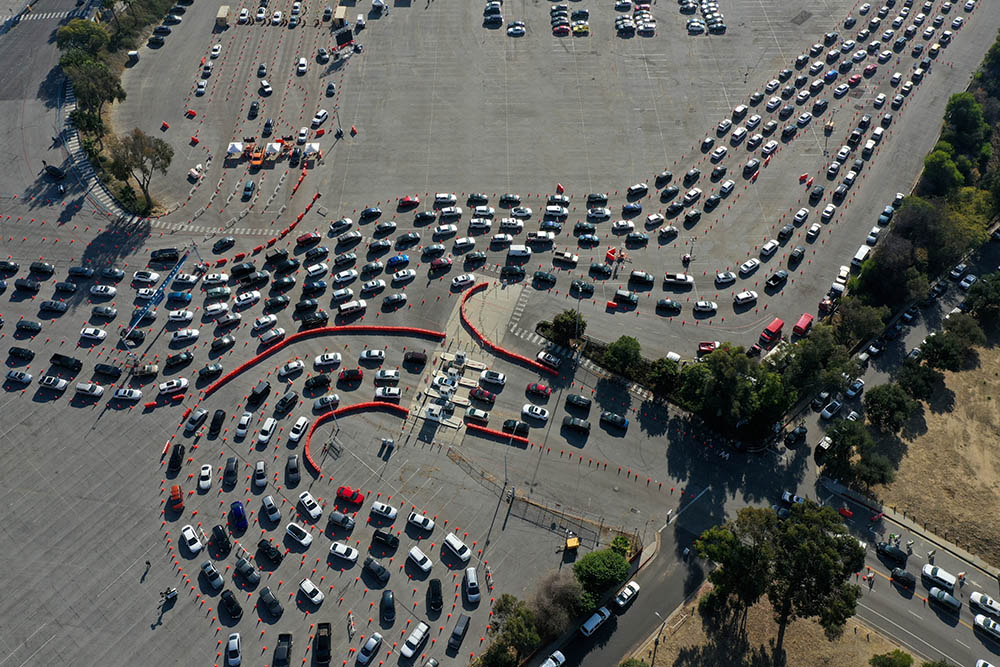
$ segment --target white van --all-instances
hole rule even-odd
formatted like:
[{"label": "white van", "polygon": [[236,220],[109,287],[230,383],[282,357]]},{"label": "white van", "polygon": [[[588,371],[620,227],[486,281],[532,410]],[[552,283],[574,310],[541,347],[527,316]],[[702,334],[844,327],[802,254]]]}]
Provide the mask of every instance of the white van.
[{"label": "white van", "polygon": [[360,299],[358,300],[354,300],[341,304],[338,308],[338,313],[341,315],[347,315],[365,311],[367,306],[366,300]]},{"label": "white van", "polygon": [[355,29],[358,30],[362,29],[366,26],[366,22],[363,14],[359,14],[356,20]]},{"label": "white van", "polygon": [[588,637],[594,634],[598,628],[606,622],[611,615],[609,610],[604,607],[600,607],[580,628],[581,634]]},{"label": "white van", "polygon": [[872,248],[867,245],[860,246],[855,255],[851,261],[852,268],[860,268],[863,263],[868,257]]},{"label": "white van", "polygon": [[862,150],[862,157],[865,159],[869,159],[872,155],[876,146],[876,142],[870,138],[866,143]]},{"label": "white van", "polygon": [[532,254],[532,250],[525,245],[511,245],[508,250],[508,258],[521,257],[526,258],[530,258]]},{"label": "white van", "polygon": [[448,533],[444,539],[444,545],[458,558],[464,562],[468,562],[471,557],[471,550],[453,533]]}]

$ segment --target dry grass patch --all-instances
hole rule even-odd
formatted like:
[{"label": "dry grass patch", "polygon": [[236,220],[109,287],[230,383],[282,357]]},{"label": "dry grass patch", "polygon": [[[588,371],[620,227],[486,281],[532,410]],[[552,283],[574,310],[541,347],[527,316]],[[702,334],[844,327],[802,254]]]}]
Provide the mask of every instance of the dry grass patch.
[{"label": "dry grass patch", "polygon": [[938,534],[996,565],[1000,565],[1000,542],[997,538],[996,508],[1000,506],[1000,372],[1000,348],[977,348],[980,364],[976,369],[945,373],[944,388],[938,390],[929,402],[923,404],[922,422],[914,429],[918,434],[908,437],[905,430],[902,440],[905,449],[894,482],[889,486],[876,488],[873,493],[886,504],[896,508]]}]

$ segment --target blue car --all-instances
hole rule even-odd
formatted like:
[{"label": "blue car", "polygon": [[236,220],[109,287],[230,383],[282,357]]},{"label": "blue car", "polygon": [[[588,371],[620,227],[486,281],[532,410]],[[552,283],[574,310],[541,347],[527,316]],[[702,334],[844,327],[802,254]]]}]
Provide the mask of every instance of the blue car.
[{"label": "blue car", "polygon": [[587,245],[596,245],[600,243],[600,239],[598,236],[591,234],[585,234],[578,237],[578,242],[580,246]]},{"label": "blue car", "polygon": [[188,303],[191,301],[192,296],[189,292],[173,291],[168,294],[168,301]]},{"label": "blue car", "polygon": [[827,83],[831,83],[838,78],[838,70],[829,70],[824,76],[824,81]]},{"label": "blue car", "polygon": [[389,269],[393,269],[407,265],[410,261],[408,255],[404,254],[400,254],[396,256],[391,258],[387,262],[387,266]]},{"label": "blue car", "polygon": [[234,501],[231,505],[230,519],[232,528],[238,531],[246,531],[248,528],[248,522],[246,513],[243,505],[241,501]]},{"label": "blue car", "polygon": [[360,214],[361,219],[367,219],[376,218],[382,215],[382,211],[379,207],[369,207],[362,210],[361,215]]},{"label": "blue car", "polygon": [[540,229],[543,231],[551,231],[557,234],[561,232],[562,224],[558,222],[551,220],[545,220],[541,222]]},{"label": "blue car", "polygon": [[623,213],[626,215],[636,215],[642,212],[642,207],[641,203],[637,202],[632,202],[624,205],[623,208]]}]

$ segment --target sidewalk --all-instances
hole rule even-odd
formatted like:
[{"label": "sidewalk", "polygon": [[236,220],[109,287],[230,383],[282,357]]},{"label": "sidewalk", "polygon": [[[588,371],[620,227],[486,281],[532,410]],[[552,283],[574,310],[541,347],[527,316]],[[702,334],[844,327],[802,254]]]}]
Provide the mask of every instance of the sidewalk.
[{"label": "sidewalk", "polygon": [[918,535],[983,572],[996,579],[1000,579],[1000,569],[991,565],[973,554],[929,531],[915,521],[892,508],[882,506],[875,500],[847,488],[835,481],[827,478],[820,478],[821,482],[833,492],[861,505],[876,513],[882,513],[884,519],[897,524]]}]

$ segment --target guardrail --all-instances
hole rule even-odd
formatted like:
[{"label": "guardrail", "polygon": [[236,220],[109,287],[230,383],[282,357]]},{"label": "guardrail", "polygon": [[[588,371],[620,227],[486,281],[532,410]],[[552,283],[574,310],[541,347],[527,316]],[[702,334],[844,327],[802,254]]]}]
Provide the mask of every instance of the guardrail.
[{"label": "guardrail", "polygon": [[361,325],[347,325],[343,326],[325,327],[300,331],[286,338],[280,342],[266,349],[235,369],[220,378],[204,390],[204,399],[245,371],[270,356],[303,339],[320,335],[378,333],[387,334],[408,335],[416,337],[433,338],[441,341],[447,336],[444,332],[412,327]]},{"label": "guardrail", "polygon": [[484,282],[472,287],[463,295],[460,307],[460,314],[462,322],[474,335],[480,344],[494,354],[524,364],[541,372],[547,373],[553,376],[558,376],[558,371],[527,357],[501,347],[488,340],[467,318],[465,310],[466,301],[473,295],[487,288],[490,283]]}]

